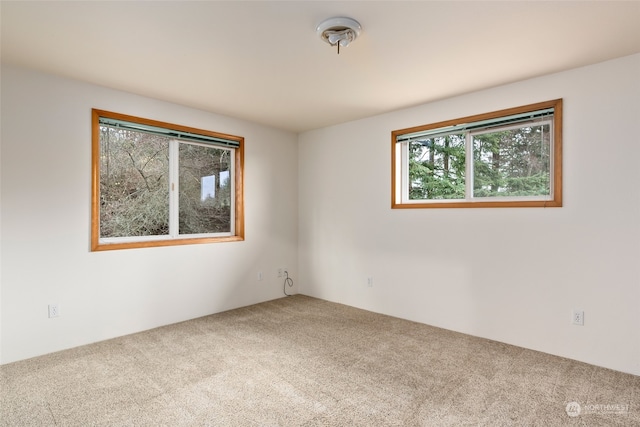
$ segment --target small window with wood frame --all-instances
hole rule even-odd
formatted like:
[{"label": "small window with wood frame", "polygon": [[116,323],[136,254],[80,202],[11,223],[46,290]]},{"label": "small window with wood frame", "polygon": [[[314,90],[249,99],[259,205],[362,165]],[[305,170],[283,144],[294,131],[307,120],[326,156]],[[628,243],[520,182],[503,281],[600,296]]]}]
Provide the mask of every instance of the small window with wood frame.
[{"label": "small window with wood frame", "polygon": [[244,240],[243,179],[243,138],[230,135],[110,112],[92,109],[92,220],[91,251],[160,246],[236,241]]},{"label": "small window with wood frame", "polygon": [[540,103],[400,130],[392,131],[392,208],[526,207],[562,207],[562,99]]}]

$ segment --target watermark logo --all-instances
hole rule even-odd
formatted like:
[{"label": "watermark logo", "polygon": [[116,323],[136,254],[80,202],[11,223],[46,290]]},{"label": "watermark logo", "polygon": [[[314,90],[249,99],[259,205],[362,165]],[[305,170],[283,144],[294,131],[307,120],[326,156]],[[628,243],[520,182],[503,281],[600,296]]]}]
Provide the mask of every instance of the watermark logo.
[{"label": "watermark logo", "polygon": [[579,403],[574,401],[573,402],[569,402],[566,406],[565,410],[569,417],[576,417],[580,415],[581,411],[581,407]]},{"label": "watermark logo", "polygon": [[629,412],[629,404],[586,404],[582,405],[577,402],[573,401],[568,403],[567,404],[565,410],[569,417],[578,417],[579,415],[594,414],[625,414]]}]

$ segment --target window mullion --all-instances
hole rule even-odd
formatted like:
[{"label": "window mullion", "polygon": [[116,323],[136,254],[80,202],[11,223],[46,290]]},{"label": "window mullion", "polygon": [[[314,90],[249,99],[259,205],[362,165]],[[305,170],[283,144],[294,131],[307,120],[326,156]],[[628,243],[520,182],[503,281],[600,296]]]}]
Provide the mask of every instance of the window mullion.
[{"label": "window mullion", "polygon": [[[549,148],[549,190],[550,190],[549,194],[550,198],[554,199],[555,179],[555,173],[554,175],[555,167],[555,153],[554,128],[554,124],[553,120],[548,122],[549,128],[550,145]],[[544,140],[544,130],[541,131],[542,137],[541,144]]]},{"label": "window mullion", "polygon": [[179,231],[179,142],[176,140],[171,140],[169,147],[169,180],[170,184],[169,201],[169,235],[173,238],[178,237]]},{"label": "window mullion", "polygon": [[465,200],[470,202],[473,198],[474,178],[474,172],[473,167],[474,165],[473,138],[470,132],[467,132],[465,139],[465,155],[466,153],[465,161],[466,165],[465,180]]}]

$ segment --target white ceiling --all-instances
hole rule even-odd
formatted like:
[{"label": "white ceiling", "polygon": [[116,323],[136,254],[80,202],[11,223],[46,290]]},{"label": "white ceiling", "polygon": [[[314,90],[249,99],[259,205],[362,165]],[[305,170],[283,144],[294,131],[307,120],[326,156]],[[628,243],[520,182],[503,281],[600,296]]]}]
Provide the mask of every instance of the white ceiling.
[{"label": "white ceiling", "polygon": [[[151,1],[15,2],[0,2],[2,62],[29,67],[109,87],[297,132],[349,121],[460,94],[640,52],[640,2],[515,1],[499,2],[475,1],[361,1],[341,2],[319,1]],[[339,53],[317,37],[314,29],[324,18],[346,16],[358,20],[363,28],[360,38]]]}]

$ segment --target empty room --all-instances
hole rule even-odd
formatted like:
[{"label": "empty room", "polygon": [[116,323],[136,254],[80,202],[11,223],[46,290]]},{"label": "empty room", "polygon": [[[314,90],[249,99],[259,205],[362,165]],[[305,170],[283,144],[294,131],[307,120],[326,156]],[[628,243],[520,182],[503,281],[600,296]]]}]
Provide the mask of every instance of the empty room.
[{"label": "empty room", "polygon": [[640,187],[640,146],[635,130],[640,121],[640,1],[58,1],[0,1],[0,426],[562,426],[640,426]]}]

